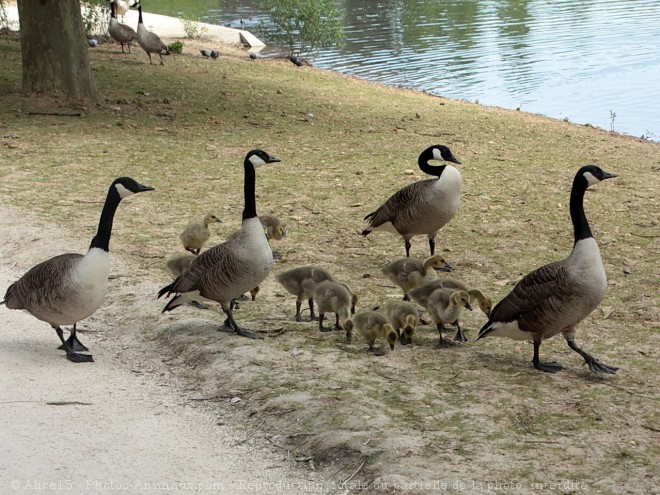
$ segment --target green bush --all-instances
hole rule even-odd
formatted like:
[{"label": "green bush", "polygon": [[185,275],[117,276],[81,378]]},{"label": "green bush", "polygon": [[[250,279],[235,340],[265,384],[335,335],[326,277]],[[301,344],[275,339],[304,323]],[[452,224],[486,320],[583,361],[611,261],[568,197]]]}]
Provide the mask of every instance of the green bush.
[{"label": "green bush", "polygon": [[168,49],[170,53],[174,53],[181,54],[183,50],[183,44],[182,42],[178,40],[168,45],[167,46]]},{"label": "green bush", "polygon": [[109,23],[110,13],[110,9],[106,0],[88,0],[86,6],[82,11],[83,24],[86,35],[90,36],[94,35],[98,36],[107,34]]},{"label": "green bush", "polygon": [[180,20],[187,38],[196,39],[203,37],[207,33],[208,29],[205,27],[201,27],[198,25],[199,19],[188,19],[184,18]]},{"label": "green bush", "polygon": [[260,22],[259,31],[266,41],[271,41],[288,48],[291,55],[313,54],[320,48],[336,45],[342,41],[344,37],[342,22],[342,13],[337,10],[333,0],[265,0],[263,8],[270,20]]}]

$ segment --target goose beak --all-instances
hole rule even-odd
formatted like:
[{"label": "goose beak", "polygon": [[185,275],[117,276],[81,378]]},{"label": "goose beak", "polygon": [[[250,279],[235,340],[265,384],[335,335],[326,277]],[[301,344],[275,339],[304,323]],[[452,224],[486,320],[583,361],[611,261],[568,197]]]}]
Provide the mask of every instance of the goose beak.
[{"label": "goose beak", "polygon": [[138,193],[140,192],[151,191],[156,190],[152,187],[147,185],[139,184],[138,182]]},{"label": "goose beak", "polygon": [[271,155],[270,154],[267,163],[272,163],[281,162],[281,160],[280,159],[275,157]]},{"label": "goose beak", "polygon": [[603,171],[603,175],[602,180],[618,177],[618,175],[616,174],[610,173]]}]

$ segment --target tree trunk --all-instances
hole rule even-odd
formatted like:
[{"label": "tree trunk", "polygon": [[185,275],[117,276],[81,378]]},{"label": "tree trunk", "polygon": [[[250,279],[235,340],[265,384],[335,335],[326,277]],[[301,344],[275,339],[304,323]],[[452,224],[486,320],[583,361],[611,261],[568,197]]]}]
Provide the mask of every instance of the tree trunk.
[{"label": "tree trunk", "polygon": [[42,93],[56,93],[80,100],[87,98],[98,99],[99,95],[92,74],[86,37],[84,31],[79,0],[18,0],[23,77],[23,90],[27,92]]}]

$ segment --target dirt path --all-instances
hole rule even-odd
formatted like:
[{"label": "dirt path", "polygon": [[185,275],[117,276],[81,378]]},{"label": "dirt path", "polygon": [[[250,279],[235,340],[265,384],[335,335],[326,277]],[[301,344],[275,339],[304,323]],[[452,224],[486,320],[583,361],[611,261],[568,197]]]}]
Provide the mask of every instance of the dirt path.
[{"label": "dirt path", "polygon": [[[57,351],[58,340],[54,331],[28,314],[0,307],[3,330],[0,334],[0,443],[3,448],[3,461],[0,467],[0,493],[19,493],[42,489],[64,488],[69,493],[96,493],[107,490],[123,493],[136,493],[143,490],[158,494],[187,493],[326,493],[328,488],[308,478],[306,471],[293,469],[280,453],[263,450],[247,441],[236,446],[251,433],[235,427],[215,409],[193,400],[169,370],[150,349],[130,347],[111,331],[113,322],[93,317],[89,326],[94,329],[81,337],[94,353],[95,363],[77,365],[67,361],[62,351]],[[17,211],[0,205],[0,256],[0,292],[37,260],[66,251],[64,238],[18,221]],[[76,239],[68,249],[75,249],[85,243]],[[122,263],[115,256],[112,262],[115,268]],[[110,292],[106,304],[113,299]]]}]

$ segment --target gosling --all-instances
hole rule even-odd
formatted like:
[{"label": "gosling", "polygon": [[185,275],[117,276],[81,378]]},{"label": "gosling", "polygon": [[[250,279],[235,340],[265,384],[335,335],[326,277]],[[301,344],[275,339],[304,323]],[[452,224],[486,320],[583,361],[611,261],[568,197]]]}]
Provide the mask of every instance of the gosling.
[{"label": "gosling", "polygon": [[166,262],[166,266],[170,272],[173,278],[177,278],[186,270],[187,270],[191,263],[195,260],[197,256],[192,254],[184,254],[170,259]]},{"label": "gosling", "polygon": [[404,293],[404,301],[410,301],[409,291],[435,278],[435,269],[446,271],[450,271],[451,267],[443,257],[439,255],[435,255],[424,260],[409,258],[401,258],[384,266],[381,271],[390,281],[402,289]]},{"label": "gosling", "polygon": [[316,303],[319,316],[319,331],[324,332],[330,332],[332,328],[323,326],[323,322],[326,312],[334,312],[336,319],[334,329],[342,331],[343,327],[340,322],[344,322],[350,318],[349,311],[352,305],[352,295],[346,284],[336,282],[329,280],[325,280],[315,284],[312,293],[313,299]]},{"label": "gosling", "polygon": [[398,301],[394,300],[386,303],[383,309],[388,320],[391,325],[396,332],[402,345],[407,345],[412,343],[412,338],[415,328],[420,324],[419,312],[416,306],[410,302],[406,301]]},{"label": "gosling", "polygon": [[221,223],[221,220],[213,214],[206,214],[202,221],[189,224],[180,235],[180,238],[185,249],[195,255],[199,255],[202,248],[208,240],[210,236],[210,232],[208,226],[213,223]]},{"label": "gosling", "polygon": [[336,281],[328,271],[320,267],[314,266],[304,266],[291,269],[277,274],[276,279],[288,292],[296,296],[296,309],[295,320],[299,322],[302,321],[300,308],[303,300],[307,300],[309,305],[310,313],[310,321],[317,320],[314,310],[314,303],[312,294],[315,284],[325,280]]},{"label": "gosling", "polygon": [[288,232],[288,228],[286,224],[282,222],[279,218],[269,215],[261,215],[258,217],[264,228],[268,239],[281,240],[286,236]]},{"label": "gosling", "polygon": [[409,295],[414,302],[418,303],[422,307],[427,308],[428,303],[428,299],[433,292],[439,288],[450,288],[464,290],[470,295],[470,303],[477,301],[480,308],[485,315],[489,316],[492,309],[492,300],[486,296],[478,289],[472,289],[468,290],[465,284],[455,279],[445,278],[433,280],[410,291]]},{"label": "gosling", "polygon": [[457,333],[454,339],[455,341],[464,342],[467,340],[458,322],[464,309],[473,310],[470,301],[470,296],[466,291],[447,288],[435,289],[428,299],[428,310],[437,327],[440,336],[439,347],[443,348],[450,347],[451,343],[442,337],[442,332],[444,329],[444,324],[453,323],[457,325]]},{"label": "gosling", "polygon": [[[375,352],[374,343],[377,338],[382,338],[388,342],[391,350],[393,350],[397,339],[397,334],[383,313],[376,311],[365,311],[358,314],[351,320],[354,326],[364,338],[369,346],[368,349],[369,352]],[[350,336],[347,336],[349,341],[351,340]]]}]

